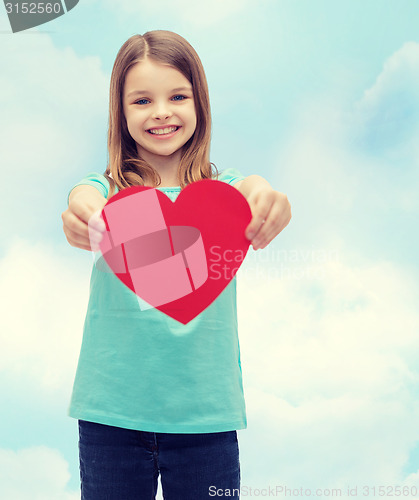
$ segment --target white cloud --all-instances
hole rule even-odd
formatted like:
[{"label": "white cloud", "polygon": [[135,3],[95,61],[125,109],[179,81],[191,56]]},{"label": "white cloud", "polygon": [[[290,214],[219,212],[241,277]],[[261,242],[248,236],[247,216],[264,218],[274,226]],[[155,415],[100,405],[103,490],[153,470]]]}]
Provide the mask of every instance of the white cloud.
[{"label": "white cloud", "polygon": [[[406,92],[410,98],[412,106],[417,110],[419,107],[419,43],[413,42],[407,42],[386,60],[383,66],[383,70],[378,76],[373,86],[365,90],[364,94],[361,100],[357,103],[358,107],[362,108],[366,111],[375,112],[386,103],[391,95],[395,93],[400,97],[403,97],[402,93]],[[400,106],[406,103],[400,102]],[[388,111],[396,111],[392,109]]]},{"label": "white cloud", "polygon": [[[419,298],[419,290],[409,271],[389,262],[373,263],[356,267],[338,261],[309,264],[297,263],[291,267],[319,268],[315,279],[285,277],[281,279],[269,279],[280,262],[263,263],[264,279],[253,279],[251,273],[239,277],[240,295],[239,304],[242,329],[246,332],[248,347],[247,371],[252,385],[263,386],[268,391],[286,398],[294,404],[298,404],[319,391],[323,397],[337,397],[343,394],[362,396],[373,394],[382,397],[403,397],[406,384],[414,384],[419,381],[415,368],[415,362],[410,356],[412,349],[419,348],[417,333],[419,318],[416,305]],[[266,334],[258,325],[262,318],[269,318]],[[264,332],[252,337],[251,331]]]},{"label": "white cloud", "polygon": [[[406,101],[418,99],[418,44],[408,44],[390,57],[377,81],[358,105],[355,118],[336,94],[302,102],[285,148],[278,160],[282,181],[293,207],[293,218],[289,227],[269,246],[241,270],[244,279],[238,283],[242,360],[250,429],[240,434],[245,484],[255,486],[280,485],[324,488],[386,484],[419,485],[417,473],[404,478],[403,470],[419,437],[417,426],[419,411],[417,400],[419,381],[417,366],[419,315],[417,309],[419,289],[407,262],[398,264],[379,258],[380,240],[376,235],[377,250],[363,253],[361,223],[371,217],[385,217],[390,207],[394,214],[418,210],[417,178],[393,173],[382,156],[365,157],[352,140],[365,130],[373,115],[382,121],[385,112],[402,92]],[[402,145],[394,144],[393,157],[402,152],[415,168],[419,151],[413,140]],[[404,129],[408,137],[414,137],[416,128],[410,124]],[[300,246],[295,260],[290,245]],[[303,258],[303,250],[308,250],[309,260]],[[264,459],[257,463],[252,458],[257,455]],[[417,105],[411,107],[417,118]],[[275,256],[281,247],[281,259]],[[320,254],[327,256],[321,263]]]},{"label": "white cloud", "polygon": [[34,390],[51,398],[62,397],[63,392],[69,396],[76,367],[81,340],[85,312],[87,308],[91,260],[89,253],[69,247],[51,246],[46,243],[30,243],[20,238],[14,238],[0,262],[0,288],[2,299],[0,306],[0,342],[2,346],[0,357],[0,368],[10,381],[10,384],[24,387],[28,391]]},{"label": "white cloud", "polygon": [[[339,259],[330,258],[322,263],[315,252],[306,261],[302,252],[294,262],[286,261],[287,255],[283,253],[280,262],[269,246],[264,250],[253,253],[238,274],[238,303],[241,355],[248,417],[248,429],[238,433],[241,446],[244,485],[256,487],[278,484],[293,486],[329,488],[349,484],[399,484],[406,480],[402,472],[415,442],[419,441],[417,396],[419,384],[417,365],[419,315],[417,308],[419,289],[409,270],[390,262],[363,263],[357,266],[347,261],[350,254],[340,250]],[[274,278],[281,264],[285,264],[280,279]],[[255,462],[255,455],[264,458]]]},{"label": "white cloud", "polygon": [[[408,403],[396,400],[387,401],[376,397],[372,394],[368,397],[352,397],[348,395],[332,398],[314,397],[297,406],[292,405],[285,399],[251,386],[246,392],[249,424],[247,431],[239,431],[239,442],[243,475],[243,484],[256,487],[280,484],[292,488],[325,488],[354,486],[371,485],[400,485],[412,483],[412,477],[404,477],[403,468],[408,460],[409,452],[418,438],[416,424],[419,413],[417,406],[413,411]],[[416,477],[414,484],[419,485]]]},{"label": "white cloud", "polygon": [[41,446],[17,451],[0,449],[0,497],[9,500],[75,500],[80,499],[80,492],[72,492],[66,491],[66,486],[70,478],[68,464],[58,451]]},{"label": "white cloud", "polygon": [[27,33],[3,36],[0,54],[0,65],[3,69],[0,78],[0,105],[2,111],[0,115],[0,148],[2,156],[2,180],[7,189],[3,189],[0,205],[1,212],[13,213],[13,217],[3,217],[2,222],[1,243],[5,244],[10,235],[18,233],[37,237],[44,234],[55,224],[60,224],[60,213],[56,205],[62,201],[64,210],[66,192],[59,192],[62,180],[71,178],[71,172],[86,171],[86,164],[100,163],[101,157],[97,150],[106,152],[106,127],[108,108],[108,79],[101,69],[101,60],[97,57],[78,57],[72,48],[56,48],[48,34],[32,31]]},{"label": "white cloud", "polygon": [[92,150],[92,138],[97,138],[97,123],[98,117],[106,121],[108,101],[108,79],[101,69],[101,60],[97,57],[89,57],[79,58],[71,47],[58,49],[47,34],[33,32],[29,35],[5,36],[2,41],[2,49],[0,53],[0,66],[8,70],[2,72],[0,80],[2,113],[0,118],[2,161],[9,166],[5,173],[11,179],[18,174],[23,175],[39,176],[46,173],[54,175],[61,169],[73,168],[83,160],[79,156],[89,154]]},{"label": "white cloud", "polygon": [[[354,139],[364,132],[372,115],[381,116],[402,88],[407,100],[416,98],[418,85],[417,44],[408,44],[389,59],[380,77],[353,114],[352,103],[344,102],[338,92],[306,97],[295,112],[295,122],[290,125],[285,147],[278,156],[277,165],[280,178],[275,184],[289,196],[294,216],[289,226],[263,251],[252,252],[238,275],[238,302],[240,339],[244,384],[248,413],[248,430],[239,433],[242,455],[243,485],[264,487],[277,484],[293,487],[340,487],[369,485],[417,484],[418,473],[405,477],[404,469],[419,438],[417,427],[419,374],[417,368],[419,316],[419,291],[414,272],[407,261],[393,262],[384,257],[387,242],[402,248],[403,242],[394,241],[394,224],[403,225],[402,217],[418,209],[416,164],[419,150],[412,140],[402,144],[394,143],[373,155],[366,154]],[[403,165],[392,171],[394,160],[398,155],[410,163],[400,176]],[[405,129],[406,137],[414,137],[416,128],[410,124]],[[377,221],[383,221],[384,233],[376,230]]]},{"label": "white cloud", "polygon": [[[309,242],[321,248],[353,248],[363,245],[368,252],[379,252],[387,242],[383,239],[386,233],[391,245],[396,245],[400,228],[406,225],[406,234],[410,231],[411,222],[405,218],[419,212],[419,198],[416,193],[419,182],[419,143],[417,139],[419,111],[418,101],[419,73],[417,62],[419,55],[419,44],[409,43],[390,56],[376,82],[356,105],[332,91],[320,96],[306,96],[295,109],[294,120],[290,125],[287,140],[275,159],[275,176],[281,177],[274,183],[287,193],[293,208],[292,225],[287,230],[292,238],[299,238],[302,245]],[[387,126],[395,129],[387,138]],[[356,257],[367,261],[369,257],[361,254]],[[377,247],[373,247],[374,236]],[[404,115],[408,108],[410,115]],[[393,117],[387,119],[387,112]]]},{"label": "white cloud", "polygon": [[[404,163],[404,168],[417,168],[418,164],[419,150],[417,135],[419,128],[419,43],[413,42],[407,42],[386,60],[381,71],[373,85],[365,91],[361,99],[355,104],[351,127],[359,127],[355,136],[362,146],[374,153],[379,152]],[[408,155],[409,161],[403,162],[405,155]],[[413,151],[413,155],[408,154]]]}]

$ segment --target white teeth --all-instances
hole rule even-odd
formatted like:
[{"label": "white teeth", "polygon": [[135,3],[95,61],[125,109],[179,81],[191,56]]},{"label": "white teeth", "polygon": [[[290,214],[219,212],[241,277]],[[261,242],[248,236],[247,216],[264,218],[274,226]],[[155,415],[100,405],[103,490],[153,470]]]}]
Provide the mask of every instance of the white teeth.
[{"label": "white teeth", "polygon": [[168,127],[170,128],[159,129],[149,130],[150,133],[157,135],[161,135],[170,133],[177,130],[178,127]]}]

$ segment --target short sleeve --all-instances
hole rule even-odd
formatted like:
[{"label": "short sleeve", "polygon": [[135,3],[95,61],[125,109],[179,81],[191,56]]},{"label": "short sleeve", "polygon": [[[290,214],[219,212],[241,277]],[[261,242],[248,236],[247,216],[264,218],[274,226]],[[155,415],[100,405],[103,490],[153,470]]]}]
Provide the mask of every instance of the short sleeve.
[{"label": "short sleeve", "polygon": [[108,194],[110,186],[108,181],[103,174],[100,174],[96,172],[90,172],[79,182],[72,187],[69,192],[67,198],[67,206],[69,202],[69,197],[72,190],[76,187],[80,185],[90,185],[96,188],[100,193],[100,194],[106,198]]},{"label": "short sleeve", "polygon": [[228,168],[220,173],[220,175],[218,179],[231,185],[245,178],[238,169],[234,168]]}]

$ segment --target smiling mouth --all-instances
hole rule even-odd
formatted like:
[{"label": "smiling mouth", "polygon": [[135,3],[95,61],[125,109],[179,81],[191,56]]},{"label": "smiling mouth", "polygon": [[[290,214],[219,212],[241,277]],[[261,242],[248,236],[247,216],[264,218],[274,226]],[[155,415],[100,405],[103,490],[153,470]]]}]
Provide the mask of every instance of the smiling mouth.
[{"label": "smiling mouth", "polygon": [[152,135],[162,136],[167,135],[169,135],[177,131],[181,127],[176,127],[169,127],[162,129],[148,129],[147,132]]}]

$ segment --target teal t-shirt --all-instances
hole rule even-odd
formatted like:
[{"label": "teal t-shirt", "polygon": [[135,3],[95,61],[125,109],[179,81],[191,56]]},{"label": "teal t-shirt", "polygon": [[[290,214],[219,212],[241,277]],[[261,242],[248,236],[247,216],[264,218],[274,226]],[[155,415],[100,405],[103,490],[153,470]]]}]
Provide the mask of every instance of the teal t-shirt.
[{"label": "teal t-shirt", "polygon": [[[68,413],[70,417],[118,427],[151,432],[174,433],[206,433],[245,429],[247,424],[239,346],[236,297],[236,276],[211,305],[185,326],[154,308],[141,309],[136,295],[113,274],[99,270],[93,262],[90,284],[90,296],[84,326],[82,344]],[[96,187],[103,196],[107,197],[110,182],[101,174],[92,172],[75,185],[86,184]],[[217,178],[232,185],[245,178],[237,169],[227,169]],[[159,187],[173,202],[181,191],[181,187]]]}]

